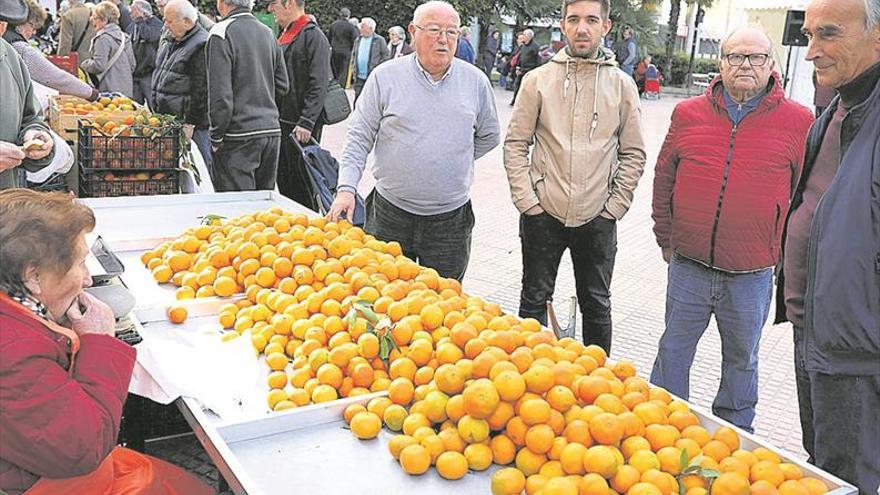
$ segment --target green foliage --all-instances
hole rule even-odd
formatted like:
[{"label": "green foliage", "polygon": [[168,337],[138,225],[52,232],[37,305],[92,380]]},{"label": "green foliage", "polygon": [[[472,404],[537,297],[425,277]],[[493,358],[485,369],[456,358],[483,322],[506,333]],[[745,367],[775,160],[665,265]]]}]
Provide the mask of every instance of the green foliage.
[{"label": "green foliage", "polygon": [[659,48],[657,41],[659,28],[657,22],[658,13],[654,9],[645,7],[646,3],[652,5],[646,0],[621,0],[612,2],[610,17],[612,21],[612,29],[611,34],[615,40],[620,39],[622,29],[626,26],[632,26],[640,55],[651,53]]},{"label": "green foliage", "polygon": [[[662,53],[657,53],[652,55],[652,62],[663,71],[664,85],[673,86],[680,86],[685,84],[687,75],[689,58],[687,54],[680,52],[669,59]],[[714,60],[696,57],[694,61],[694,72],[699,73],[718,72],[718,61]],[[670,67],[669,63],[671,60],[671,71],[667,72],[666,67]]]}]

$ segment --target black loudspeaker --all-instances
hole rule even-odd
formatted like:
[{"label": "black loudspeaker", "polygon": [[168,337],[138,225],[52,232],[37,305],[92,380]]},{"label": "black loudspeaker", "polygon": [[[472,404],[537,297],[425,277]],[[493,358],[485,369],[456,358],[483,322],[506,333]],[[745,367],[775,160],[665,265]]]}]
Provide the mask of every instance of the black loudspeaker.
[{"label": "black loudspeaker", "polygon": [[805,15],[804,11],[796,10],[788,10],[786,16],[785,27],[782,41],[782,45],[787,46],[808,46],[808,40],[801,32],[804,23]]}]

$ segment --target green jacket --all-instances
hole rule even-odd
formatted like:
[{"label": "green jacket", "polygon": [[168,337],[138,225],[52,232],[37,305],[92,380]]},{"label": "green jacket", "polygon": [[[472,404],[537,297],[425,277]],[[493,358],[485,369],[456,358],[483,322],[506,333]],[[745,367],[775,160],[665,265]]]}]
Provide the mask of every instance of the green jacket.
[{"label": "green jacket", "polygon": [[[21,145],[26,131],[33,128],[40,128],[48,133],[48,129],[43,122],[42,111],[34,93],[27,69],[18,54],[5,40],[0,39],[0,94],[3,102],[0,106],[0,140]],[[40,170],[50,164],[54,155],[54,148],[47,157],[37,161],[25,159],[20,166],[0,172],[0,189],[25,186],[25,170],[34,171]]]}]

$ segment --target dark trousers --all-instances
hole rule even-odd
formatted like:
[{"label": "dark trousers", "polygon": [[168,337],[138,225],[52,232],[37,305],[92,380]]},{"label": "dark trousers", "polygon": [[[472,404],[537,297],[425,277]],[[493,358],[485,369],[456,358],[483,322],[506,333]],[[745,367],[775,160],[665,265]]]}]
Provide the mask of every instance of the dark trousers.
[{"label": "dark trousers", "polygon": [[331,58],[331,69],[333,76],[341,86],[345,87],[347,80],[348,73],[351,57],[351,51],[333,51]]},{"label": "dark trousers", "polygon": [[806,370],[804,363],[808,351],[803,338],[803,330],[795,327],[795,368],[804,447],[810,455],[809,461],[818,467],[856,486],[859,490],[860,495],[877,495],[880,484],[880,375],[860,376],[832,375]]},{"label": "dark trousers", "polygon": [[470,254],[474,217],[470,201],[455,210],[441,214],[424,216],[410,213],[397,207],[383,197],[374,189],[365,201],[366,213],[365,231],[383,241],[397,241],[401,246],[404,255],[425,267],[433,268],[443,277],[462,280],[466,271]]},{"label": "dark trousers", "polygon": [[354,104],[356,104],[359,97],[362,91],[366,81],[365,79],[361,79],[355,76],[353,79],[354,99]]},{"label": "dark trousers", "polygon": [[145,102],[147,95],[149,95],[151,90],[151,75],[149,76],[144,76],[140,77],[136,76],[133,79],[133,92],[132,99],[136,102],[142,104]]},{"label": "dark trousers", "polygon": [[[293,141],[295,137],[291,135],[293,126],[282,125],[282,135],[277,177],[279,191],[285,196],[308,208],[317,211],[318,206],[315,201],[314,194],[310,185],[306,164],[299,149]],[[317,125],[313,130],[312,137],[319,143],[322,131],[322,125]]]},{"label": "dark trousers", "polygon": [[258,190],[270,190],[275,188],[279,153],[280,137],[276,135],[256,137],[241,141],[235,141],[225,140],[213,155],[213,165],[212,180],[216,192]]},{"label": "dark trousers", "polygon": [[585,344],[597,344],[610,353],[612,334],[610,287],[617,247],[616,221],[598,217],[583,225],[576,227],[567,227],[547,212],[536,215],[520,215],[520,234],[522,247],[523,269],[519,316],[535,318],[543,324],[547,324],[547,302],[552,300],[561,256],[566,249],[570,250],[574,271],[577,295],[583,322],[583,340]]}]

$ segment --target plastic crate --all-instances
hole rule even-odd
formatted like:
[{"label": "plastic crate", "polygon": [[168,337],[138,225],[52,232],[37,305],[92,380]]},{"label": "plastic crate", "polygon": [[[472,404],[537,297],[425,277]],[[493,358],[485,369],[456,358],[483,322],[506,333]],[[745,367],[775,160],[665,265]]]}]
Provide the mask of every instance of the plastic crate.
[{"label": "plastic crate", "polygon": [[[80,196],[93,198],[127,196],[167,195],[179,193],[179,169],[170,170],[155,170],[139,172],[129,171],[118,175],[108,171],[81,170],[80,181]],[[162,178],[153,178],[160,174],[162,174]],[[140,178],[144,173],[148,178]]]},{"label": "plastic crate", "polygon": [[46,58],[52,63],[63,70],[75,76],[78,76],[78,54],[74,52],[67,55],[50,55]]},{"label": "plastic crate", "polygon": [[[80,120],[77,126],[77,158],[82,170],[97,170],[144,169],[149,170],[178,168],[181,125],[166,127],[159,136],[113,135],[106,135],[86,121]],[[136,128],[133,132],[138,132]]]}]

